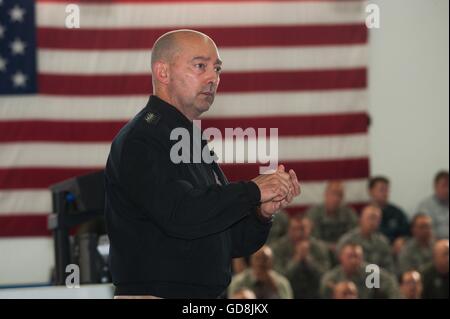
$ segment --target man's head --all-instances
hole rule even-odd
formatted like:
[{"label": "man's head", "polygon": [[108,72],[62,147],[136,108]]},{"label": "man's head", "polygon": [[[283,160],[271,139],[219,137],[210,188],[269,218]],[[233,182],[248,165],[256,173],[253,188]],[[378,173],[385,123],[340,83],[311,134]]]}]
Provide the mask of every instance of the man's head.
[{"label": "man's head", "polygon": [[420,299],[421,297],[422,291],[423,289],[421,276],[419,272],[415,271],[407,271],[401,276],[401,280],[400,289],[402,293],[403,296],[407,299]]},{"label": "man's head", "polygon": [[439,200],[444,201],[444,202],[449,200],[449,175],[448,171],[441,171],[436,174],[436,175],[434,179],[434,189],[435,195]]},{"label": "man's head", "polygon": [[327,185],[325,192],[325,206],[327,211],[332,213],[336,211],[342,203],[342,202],[344,198],[344,189],[342,183],[338,181],[330,181]]},{"label": "man's head", "polygon": [[309,239],[309,238],[311,234],[313,225],[312,224],[311,220],[304,215],[294,215],[289,219],[288,235],[291,241],[295,243],[299,241],[305,240]]},{"label": "man's head", "polygon": [[434,265],[438,272],[442,274],[448,274],[449,270],[449,240],[447,239],[443,239],[436,242],[433,249],[433,259]]},{"label": "man's head", "polygon": [[353,282],[349,281],[343,281],[338,283],[334,286],[333,293],[333,299],[357,299],[358,297],[358,291],[356,286]]},{"label": "man's head", "polygon": [[342,268],[345,273],[349,275],[357,273],[362,265],[363,261],[363,250],[361,246],[357,244],[349,243],[344,245],[341,249],[339,253],[339,260]]},{"label": "man's head", "polygon": [[389,181],[386,177],[380,176],[374,176],[376,177],[372,177],[369,181],[368,188],[371,199],[374,203],[381,207],[383,207],[388,203],[389,199],[389,186],[390,182]]},{"label": "man's head", "polygon": [[251,256],[250,263],[252,271],[254,275],[257,279],[265,277],[268,272],[272,269],[273,258],[272,249],[268,246],[265,245],[256,252]]},{"label": "man's head", "polygon": [[167,33],[158,38],[153,46],[151,59],[152,75],[154,94],[176,107],[191,120],[198,118],[201,114],[209,109],[213,102],[220,81],[219,77],[222,63],[220,59],[217,47],[211,38],[204,34],[193,30],[176,30]]},{"label": "man's head", "polygon": [[247,288],[242,288],[237,291],[230,296],[230,299],[256,299],[255,293],[251,290]]},{"label": "man's head", "polygon": [[411,231],[413,236],[418,242],[423,243],[429,243],[432,238],[433,235],[432,230],[432,221],[431,217],[425,214],[421,213],[415,215],[412,220],[411,223]]},{"label": "man's head", "polygon": [[364,234],[371,234],[377,231],[381,222],[382,212],[380,208],[374,205],[369,205],[365,207],[364,207],[361,213],[360,220],[360,224],[361,232]]}]

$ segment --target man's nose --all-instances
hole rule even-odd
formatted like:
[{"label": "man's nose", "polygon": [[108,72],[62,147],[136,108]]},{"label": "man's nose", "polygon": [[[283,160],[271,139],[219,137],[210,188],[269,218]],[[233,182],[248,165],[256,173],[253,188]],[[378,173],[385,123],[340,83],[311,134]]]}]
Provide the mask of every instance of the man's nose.
[{"label": "man's nose", "polygon": [[215,87],[217,86],[220,80],[219,79],[219,75],[213,68],[213,70],[208,72],[207,75],[207,83]]}]

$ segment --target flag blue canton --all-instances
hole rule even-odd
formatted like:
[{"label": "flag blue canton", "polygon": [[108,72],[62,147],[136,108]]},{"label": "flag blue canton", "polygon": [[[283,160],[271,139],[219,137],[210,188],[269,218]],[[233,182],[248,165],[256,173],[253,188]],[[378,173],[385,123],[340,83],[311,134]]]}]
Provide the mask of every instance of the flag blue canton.
[{"label": "flag blue canton", "polygon": [[0,0],[0,94],[31,94],[37,92],[36,47],[35,0]]}]

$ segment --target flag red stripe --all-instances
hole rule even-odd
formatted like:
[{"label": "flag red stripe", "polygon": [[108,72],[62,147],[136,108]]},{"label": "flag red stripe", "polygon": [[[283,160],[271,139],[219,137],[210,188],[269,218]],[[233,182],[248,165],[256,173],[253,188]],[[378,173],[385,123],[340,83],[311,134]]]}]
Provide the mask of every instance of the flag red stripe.
[{"label": "flag red stripe", "polygon": [[[257,134],[259,128],[265,128],[268,135],[270,128],[278,128],[278,136],[310,136],[333,135],[342,135],[367,132],[368,117],[366,113],[355,113],[353,114],[290,116],[254,117],[244,118],[208,118],[201,121],[202,129],[213,127],[219,129],[224,137],[226,128],[240,128],[244,129],[253,128]],[[127,121],[38,121],[0,121],[0,142],[37,141],[82,142],[110,142],[121,128],[125,125]]]},{"label": "flag red stripe", "polygon": [[[0,189],[26,189],[47,188],[53,184],[75,176],[83,175],[88,173],[102,169],[101,167],[85,168],[59,168],[46,167],[42,168],[0,168]],[[333,179],[351,179],[366,178],[369,174],[369,162],[367,158],[359,158],[357,159],[334,160],[320,161],[287,161],[282,163],[289,169],[293,169],[297,172],[298,178],[302,181],[317,181]],[[221,166],[230,180],[250,180],[259,174],[259,168],[261,164],[255,163],[245,164],[240,163],[236,164],[222,164]]]},{"label": "flag red stripe", "polygon": [[[296,161],[288,162],[288,161],[280,163],[285,165],[286,169],[293,169],[296,173],[300,181],[314,181],[333,180],[354,179],[367,178],[369,175],[369,162],[368,158],[358,158],[356,159],[334,160],[308,161]],[[258,175],[260,166],[268,166],[257,163],[251,163],[249,164],[222,164],[221,167],[229,180],[231,181],[244,180],[249,180]]]},{"label": "flag red stripe", "polygon": [[[366,68],[354,68],[356,69],[300,71],[236,73],[225,73],[221,75],[222,80],[218,92],[255,92],[320,90],[365,88],[367,84],[367,75]],[[149,94],[152,90],[151,75],[92,75],[62,75],[38,74],[39,90],[41,94],[64,95],[120,95]]]},{"label": "flag red stripe", "polygon": [[[213,38],[219,48],[228,47],[242,47],[281,46],[326,45],[362,44],[367,42],[367,27],[363,24],[338,24],[334,25],[304,25],[274,26],[212,27],[195,27],[191,26],[186,28],[201,31]],[[124,49],[128,50],[135,49],[151,49],[157,38],[166,32],[170,31],[174,28],[141,28],[99,29],[70,29],[47,27],[39,27],[37,31],[37,39],[38,47],[42,48],[65,49]]]},{"label": "flag red stripe", "polygon": [[102,169],[100,168],[59,168],[50,167],[46,168],[16,168],[0,169],[0,189],[20,189],[47,188],[51,185],[73,177],[87,174]]},{"label": "flag red stripe", "polygon": [[38,214],[40,215],[24,214],[26,213],[18,215],[10,215],[0,216],[0,237],[15,237],[38,236],[50,236],[51,232],[47,228],[47,214]]}]

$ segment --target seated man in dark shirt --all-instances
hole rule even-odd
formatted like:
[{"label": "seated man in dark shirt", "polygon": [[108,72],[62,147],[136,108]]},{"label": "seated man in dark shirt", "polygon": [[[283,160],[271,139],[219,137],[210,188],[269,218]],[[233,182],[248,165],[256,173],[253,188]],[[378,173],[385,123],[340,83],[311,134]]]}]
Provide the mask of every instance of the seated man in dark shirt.
[{"label": "seated man in dark shirt", "polygon": [[390,182],[386,177],[380,176],[370,178],[368,188],[370,198],[372,203],[373,204],[381,208],[382,212],[382,218],[379,231],[387,237],[391,243],[398,239],[402,239],[410,234],[408,218],[404,212],[400,208],[389,202],[389,192]]}]

